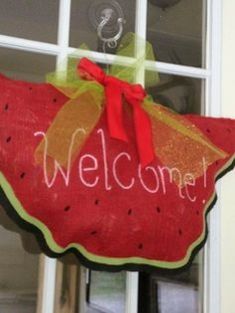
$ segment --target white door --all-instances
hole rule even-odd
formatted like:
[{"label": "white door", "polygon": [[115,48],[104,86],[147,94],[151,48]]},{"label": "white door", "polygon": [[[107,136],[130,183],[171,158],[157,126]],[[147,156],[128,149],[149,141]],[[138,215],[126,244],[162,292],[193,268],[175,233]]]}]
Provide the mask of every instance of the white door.
[{"label": "white door", "polygon": [[[44,81],[44,75],[58,67],[68,54],[85,42],[91,48],[89,53],[78,49],[77,56],[87,55],[94,61],[104,64],[111,63],[114,59],[115,48],[106,47],[104,52],[102,40],[98,36],[97,29],[103,15],[111,12],[110,19],[101,32],[105,38],[114,37],[118,32],[117,19],[121,17],[126,20],[121,36],[130,31],[151,42],[157,58],[157,62],[146,61],[138,80],[144,84],[144,70],[157,71],[160,75],[160,82],[148,90],[156,100],[183,114],[191,112],[214,115],[219,115],[220,75],[219,71],[221,30],[220,11],[220,0],[200,0],[196,1],[182,0],[57,0],[50,1],[23,0],[0,0],[0,71],[10,77],[34,81]],[[1,208],[0,229],[0,313],[16,312],[59,313],[91,312],[134,313],[183,313],[214,313],[219,312],[219,266],[220,258],[218,241],[219,229],[218,207],[210,216],[210,237],[204,253],[200,253],[188,271],[175,276],[152,273],[109,273],[88,271],[79,265],[73,256],[67,257],[59,262],[39,254],[39,248],[33,237],[13,224]]]}]

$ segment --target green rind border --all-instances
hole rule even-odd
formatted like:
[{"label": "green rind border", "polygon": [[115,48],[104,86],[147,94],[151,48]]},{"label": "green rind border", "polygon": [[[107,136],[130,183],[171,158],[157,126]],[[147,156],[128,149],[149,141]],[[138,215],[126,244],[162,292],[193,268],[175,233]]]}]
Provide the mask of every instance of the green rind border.
[{"label": "green rind border", "polygon": [[[28,224],[27,230],[29,230],[39,236],[39,241],[45,253],[52,257],[57,257],[63,255],[68,252],[75,252],[83,264],[94,269],[102,269],[115,271],[116,270],[139,270],[157,268],[165,270],[175,270],[182,269],[191,263],[193,257],[204,244],[207,236],[207,222],[206,218],[207,214],[216,201],[216,193],[214,189],[209,200],[204,207],[204,229],[200,237],[194,242],[190,246],[184,258],[176,262],[168,262],[160,260],[153,260],[139,257],[117,258],[104,257],[102,256],[93,254],[88,251],[81,245],[73,243],[64,248],[60,246],[56,242],[47,226],[27,212],[15,194],[13,189],[1,171],[0,173],[0,185],[8,200],[20,219]],[[223,175],[234,167],[235,155],[233,155],[228,161],[215,175],[214,179],[215,181],[222,177]],[[14,219],[19,221],[15,215],[7,213]],[[45,244],[42,245],[41,238],[43,237]],[[35,230],[38,230],[42,233],[40,234]],[[24,226],[20,223],[22,227]]]}]

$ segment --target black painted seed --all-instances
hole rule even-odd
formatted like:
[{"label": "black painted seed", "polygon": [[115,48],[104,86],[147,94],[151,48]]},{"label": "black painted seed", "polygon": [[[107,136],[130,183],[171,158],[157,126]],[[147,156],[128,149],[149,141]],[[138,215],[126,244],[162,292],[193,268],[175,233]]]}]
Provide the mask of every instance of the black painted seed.
[{"label": "black painted seed", "polygon": [[32,90],[32,87],[29,87],[29,90]]},{"label": "black painted seed", "polygon": [[207,132],[210,133],[210,129],[206,129]]},{"label": "black painted seed", "polygon": [[96,235],[97,233],[97,231],[93,231],[92,230],[91,235]]},{"label": "black painted seed", "polygon": [[9,136],[6,140],[6,141],[8,144],[11,140],[11,136]]},{"label": "black painted seed", "polygon": [[141,249],[143,249],[143,244],[141,244],[143,243],[139,244],[138,248]]},{"label": "black painted seed", "polygon": [[95,205],[98,205],[99,203],[99,199],[96,199],[95,201]]},{"label": "black painted seed", "polygon": [[160,207],[156,207],[157,212],[160,213],[161,211]]},{"label": "black painted seed", "polygon": [[129,209],[128,211],[128,215],[131,215],[132,213],[132,209]]},{"label": "black painted seed", "polygon": [[22,172],[20,176],[21,180],[22,179],[25,177],[26,173],[24,172]]},{"label": "black painted seed", "polygon": [[57,102],[57,99],[55,98],[54,97],[53,102]]},{"label": "black painted seed", "polygon": [[66,212],[70,210],[72,208],[70,206],[66,206],[64,209],[65,212],[66,210]]},{"label": "black painted seed", "polygon": [[180,236],[181,234],[182,236],[182,230],[180,228],[178,232]]},{"label": "black painted seed", "polygon": [[197,209],[196,214],[199,215],[199,211]]},{"label": "black painted seed", "polygon": [[6,111],[7,111],[9,107],[8,103],[6,103],[4,109]]}]

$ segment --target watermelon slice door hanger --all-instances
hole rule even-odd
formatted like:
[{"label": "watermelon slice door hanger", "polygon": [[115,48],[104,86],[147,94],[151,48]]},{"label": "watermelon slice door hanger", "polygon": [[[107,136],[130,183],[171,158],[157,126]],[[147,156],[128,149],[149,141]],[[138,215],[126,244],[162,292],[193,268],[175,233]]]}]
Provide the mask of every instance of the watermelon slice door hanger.
[{"label": "watermelon slice door hanger", "polygon": [[140,85],[134,85],[104,73],[99,67],[87,59],[81,59],[76,70],[76,81],[62,85],[51,76],[50,83],[37,84],[0,77],[0,169],[1,201],[8,201],[9,206],[4,202],[6,213],[36,234],[45,252],[53,256],[58,256],[72,250],[86,266],[96,269],[117,270],[126,269],[130,270],[157,269],[178,270],[190,264],[195,254],[204,244],[207,236],[207,213],[216,201],[215,182],[234,166],[235,137],[235,121],[230,119],[204,117],[196,115],[180,115],[158,104],[153,103]]}]

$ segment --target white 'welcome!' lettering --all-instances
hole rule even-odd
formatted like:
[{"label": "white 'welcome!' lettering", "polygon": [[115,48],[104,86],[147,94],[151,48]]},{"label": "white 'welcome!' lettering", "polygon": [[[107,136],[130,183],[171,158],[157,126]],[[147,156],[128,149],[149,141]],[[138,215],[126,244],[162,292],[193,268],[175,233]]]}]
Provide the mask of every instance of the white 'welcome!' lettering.
[{"label": "white 'welcome!' lettering", "polygon": [[[142,168],[140,164],[137,166],[135,175],[130,175],[128,169],[132,161],[131,155],[127,152],[123,151],[116,155],[113,160],[108,160],[105,134],[101,128],[96,131],[100,141],[100,150],[102,157],[100,161],[93,154],[84,154],[79,157],[77,169],[78,173],[78,177],[83,185],[88,188],[95,188],[97,185],[102,183],[105,190],[110,191],[113,187],[117,187],[123,190],[131,190],[137,182],[147,193],[153,194],[160,191],[164,194],[166,194],[168,184],[175,184],[174,179],[177,176],[178,186],[178,193],[180,198],[184,199],[186,198],[194,203],[197,199],[196,195],[193,195],[193,188],[196,184],[196,180],[191,172],[182,175],[178,168],[170,168],[166,166],[149,166]],[[69,186],[71,171],[71,164],[72,150],[76,136],[85,134],[85,130],[82,128],[78,128],[72,137],[68,153],[68,165],[66,170],[59,164],[57,160],[54,160],[54,172],[50,179],[47,170],[47,157],[48,141],[45,133],[40,131],[33,134],[36,136],[41,136],[45,139],[45,144],[43,156],[43,171],[45,182],[48,188],[52,188],[59,173],[61,174],[65,184],[65,186]],[[126,162],[126,167],[127,169],[124,182],[118,170],[120,162]],[[202,170],[204,174],[204,188],[206,188],[206,163],[203,157],[202,162]],[[146,179],[146,175],[151,178],[151,184],[150,186]],[[110,181],[112,176],[112,182],[115,182],[115,186],[112,186]],[[101,175],[103,175],[103,182],[101,182]],[[90,174],[88,179],[87,173]],[[98,163],[102,161],[102,165]],[[85,165],[89,163],[89,167]],[[98,170],[102,168],[102,172]],[[184,189],[180,187],[184,185]]]}]

